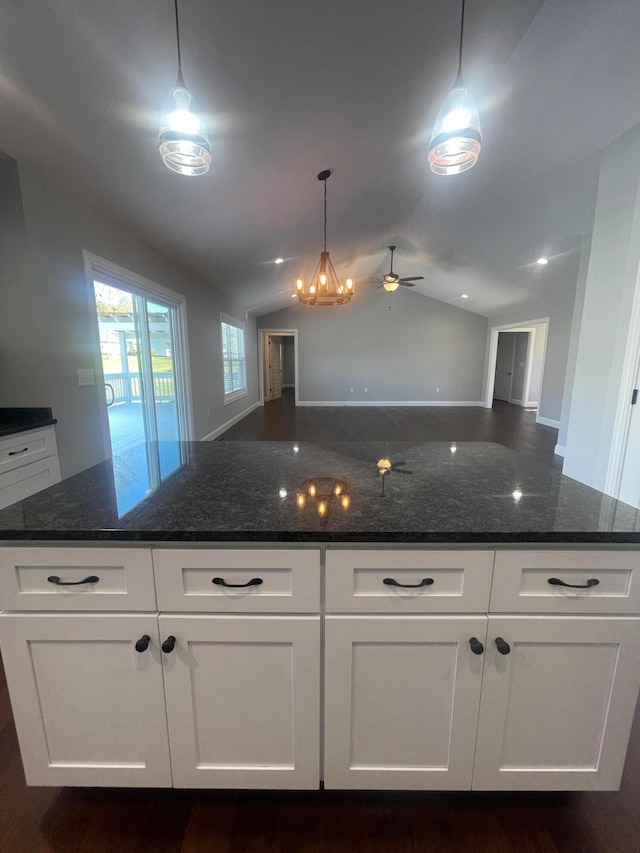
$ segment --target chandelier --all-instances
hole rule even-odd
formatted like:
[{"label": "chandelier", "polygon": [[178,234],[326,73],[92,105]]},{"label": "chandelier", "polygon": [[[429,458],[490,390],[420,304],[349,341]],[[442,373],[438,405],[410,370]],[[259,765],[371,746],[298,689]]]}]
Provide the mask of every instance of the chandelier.
[{"label": "chandelier", "polygon": [[332,503],[339,503],[344,510],[350,509],[350,496],[345,482],[338,479],[323,477],[306,480],[299,485],[296,496],[296,504],[299,509],[305,509],[308,499],[316,503],[317,513],[320,518],[325,518]]},{"label": "chandelier", "polygon": [[298,278],[295,283],[295,294],[301,303],[311,305],[323,305],[330,306],[344,304],[350,302],[354,291],[354,284],[353,279],[347,278],[344,284],[340,283],[327,250],[327,241],[326,237],[327,225],[327,180],[331,174],[331,170],[324,170],[318,174],[317,179],[324,182],[324,247],[318,264],[307,289],[304,279]]},{"label": "chandelier", "polygon": [[205,174],[209,169],[211,158],[211,148],[204,124],[195,111],[192,96],[186,86],[183,76],[181,62],[180,36],[177,0],[174,0],[175,12],[178,67],[177,80],[163,112],[158,140],[160,153],[166,166],[173,171],[185,175],[194,176]]},{"label": "chandelier", "polygon": [[465,4],[465,0],[462,1],[461,26],[460,30],[458,71],[454,84],[437,117],[430,143],[428,156],[430,167],[434,173],[444,175],[457,174],[467,170],[474,166],[480,153],[482,137],[478,112],[474,99],[464,85],[462,74],[462,56]]}]

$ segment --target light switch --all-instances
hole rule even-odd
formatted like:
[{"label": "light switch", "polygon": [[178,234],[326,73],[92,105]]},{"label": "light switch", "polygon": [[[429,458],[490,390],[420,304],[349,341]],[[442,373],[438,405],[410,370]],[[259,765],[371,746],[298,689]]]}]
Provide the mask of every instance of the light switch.
[{"label": "light switch", "polygon": [[78,382],[79,386],[91,386],[95,385],[95,373],[94,369],[77,369],[78,378]]}]

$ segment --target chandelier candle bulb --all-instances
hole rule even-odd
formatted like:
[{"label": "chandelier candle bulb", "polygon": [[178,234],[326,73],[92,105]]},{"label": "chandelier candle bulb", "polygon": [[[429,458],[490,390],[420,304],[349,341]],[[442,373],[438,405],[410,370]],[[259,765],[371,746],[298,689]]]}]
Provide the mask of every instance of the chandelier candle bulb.
[{"label": "chandelier candle bulb", "polygon": [[304,507],[306,503],[306,497],[304,493],[300,492],[298,492],[296,498],[296,503],[299,508],[304,508]]},{"label": "chandelier candle bulb", "polygon": [[348,509],[350,505],[350,496],[346,494],[343,494],[341,498],[341,504],[343,509]]}]

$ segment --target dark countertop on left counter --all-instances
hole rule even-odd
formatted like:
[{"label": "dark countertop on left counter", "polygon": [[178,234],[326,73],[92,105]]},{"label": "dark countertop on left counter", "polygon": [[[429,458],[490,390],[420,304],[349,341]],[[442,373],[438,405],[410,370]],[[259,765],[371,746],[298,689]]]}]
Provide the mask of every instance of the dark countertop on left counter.
[{"label": "dark countertop on left counter", "polygon": [[0,437],[6,436],[16,433],[56,424],[57,420],[53,416],[51,407],[0,407]]},{"label": "dark countertop on left counter", "polygon": [[[0,512],[0,539],[7,541],[196,542],[325,542],[457,544],[562,543],[640,544],[640,512],[567,477],[527,456],[497,444],[478,442],[335,442],[322,445],[306,442],[242,442],[220,441],[140,445],[117,458],[92,467]],[[163,470],[172,471],[154,488],[150,482],[146,461],[157,449]],[[390,459],[391,469],[383,478],[377,471],[380,458]],[[318,514],[318,496],[327,494],[326,515]],[[305,495],[304,506],[298,506],[300,493]]]}]

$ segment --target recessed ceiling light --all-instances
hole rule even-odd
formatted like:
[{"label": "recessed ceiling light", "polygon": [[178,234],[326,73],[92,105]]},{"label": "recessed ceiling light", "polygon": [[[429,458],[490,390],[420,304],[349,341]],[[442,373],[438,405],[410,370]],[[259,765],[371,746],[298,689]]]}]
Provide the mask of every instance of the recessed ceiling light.
[{"label": "recessed ceiling light", "polygon": [[280,264],[284,263],[284,259],[279,257],[280,258],[276,258],[274,261],[275,264]]},{"label": "recessed ceiling light", "polygon": [[468,294],[461,294],[461,298],[464,299],[469,299]]},{"label": "recessed ceiling light", "polygon": [[537,264],[541,265],[545,265],[548,264],[548,259],[545,257],[541,257],[537,259]]},{"label": "recessed ceiling light", "polygon": [[295,293],[291,295],[291,298],[295,299],[296,297],[297,299],[297,293],[296,295]]}]

